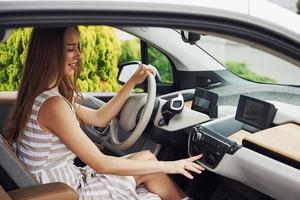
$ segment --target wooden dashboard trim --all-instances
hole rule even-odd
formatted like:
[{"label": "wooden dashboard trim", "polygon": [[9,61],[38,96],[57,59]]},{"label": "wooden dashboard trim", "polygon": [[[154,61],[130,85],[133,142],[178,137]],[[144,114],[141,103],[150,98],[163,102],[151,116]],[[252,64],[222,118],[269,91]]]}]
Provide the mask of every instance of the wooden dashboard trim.
[{"label": "wooden dashboard trim", "polygon": [[299,148],[300,144],[300,125],[292,123],[288,123],[286,124],[274,127],[254,133],[253,134],[243,130],[239,131],[228,137],[239,144],[241,144],[243,140],[246,140],[267,149],[284,156],[300,162],[300,152]]}]

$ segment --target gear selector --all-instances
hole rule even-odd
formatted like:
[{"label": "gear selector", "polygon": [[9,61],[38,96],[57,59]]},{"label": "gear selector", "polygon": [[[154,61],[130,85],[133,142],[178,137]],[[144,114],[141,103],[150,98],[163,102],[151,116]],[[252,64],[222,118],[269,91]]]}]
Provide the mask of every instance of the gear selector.
[{"label": "gear selector", "polygon": [[184,100],[182,94],[179,93],[178,96],[167,101],[162,107],[161,111],[162,117],[159,122],[159,126],[168,125],[169,121],[176,115],[180,113],[183,109],[184,104]]}]

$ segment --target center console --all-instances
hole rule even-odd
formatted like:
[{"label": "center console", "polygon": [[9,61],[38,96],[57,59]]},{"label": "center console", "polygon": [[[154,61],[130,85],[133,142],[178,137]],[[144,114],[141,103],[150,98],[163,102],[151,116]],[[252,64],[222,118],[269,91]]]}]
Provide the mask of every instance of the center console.
[{"label": "center console", "polygon": [[[190,127],[185,130],[189,136],[188,150],[191,157],[202,153],[203,157],[199,162],[213,169],[215,169],[226,153],[231,155],[241,147],[229,136],[236,132],[244,129],[249,130],[253,133],[271,127],[277,108],[271,103],[244,95],[240,95],[240,97],[235,116],[230,116],[223,118],[214,119],[210,121]],[[194,100],[192,106],[198,109],[201,108],[199,111],[203,112],[207,108],[211,108],[207,105],[216,105],[217,98],[216,94],[197,88],[194,95]],[[206,103],[200,103],[202,102],[208,102]]]},{"label": "center console", "polygon": [[[185,129],[185,132],[189,135],[188,142],[188,151],[191,156],[202,154],[203,156],[198,162],[210,171],[223,177],[230,178],[265,194],[275,199],[299,199],[300,161],[299,145],[300,139],[299,134],[300,128],[299,107],[274,101],[265,101],[251,97],[241,95],[235,114],[223,115],[200,124],[196,124]],[[195,101],[197,105],[204,107],[209,104],[205,104],[200,101]],[[227,187],[231,189],[231,183],[221,182]],[[248,194],[247,190],[243,193]],[[219,111],[222,106],[219,105]],[[261,199],[267,199],[263,197]]]},{"label": "center console", "polygon": [[202,153],[202,158],[198,162],[207,166],[213,169],[217,166],[225,154],[232,154],[237,151],[239,147],[236,143],[217,133],[199,124],[193,126],[188,128],[185,130],[189,136],[188,145],[188,149],[190,156],[194,156]]}]

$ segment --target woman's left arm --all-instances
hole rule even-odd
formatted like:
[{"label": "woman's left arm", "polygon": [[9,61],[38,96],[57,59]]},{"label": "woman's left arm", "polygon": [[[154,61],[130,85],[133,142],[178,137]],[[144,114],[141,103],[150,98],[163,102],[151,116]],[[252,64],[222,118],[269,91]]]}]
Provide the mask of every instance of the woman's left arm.
[{"label": "woman's left arm", "polygon": [[155,69],[146,65],[142,64],[138,69],[121,89],[116,96],[115,96],[108,102],[103,106],[97,110],[91,109],[82,105],[76,104],[75,107],[76,112],[79,117],[85,124],[89,124],[94,125],[100,127],[105,127],[117,114],[121,109],[124,104],[130,95],[131,92],[135,85],[138,84],[142,83],[150,73],[156,74],[155,73]]}]

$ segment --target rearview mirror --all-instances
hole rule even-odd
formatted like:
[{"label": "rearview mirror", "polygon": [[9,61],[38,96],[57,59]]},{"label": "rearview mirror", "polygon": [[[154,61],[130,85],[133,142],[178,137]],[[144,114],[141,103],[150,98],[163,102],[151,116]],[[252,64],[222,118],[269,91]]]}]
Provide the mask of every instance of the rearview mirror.
[{"label": "rearview mirror", "polygon": [[190,31],[182,30],[181,33],[181,37],[184,42],[191,44],[191,45],[196,43],[196,42],[200,40],[200,34],[191,32]]}]

